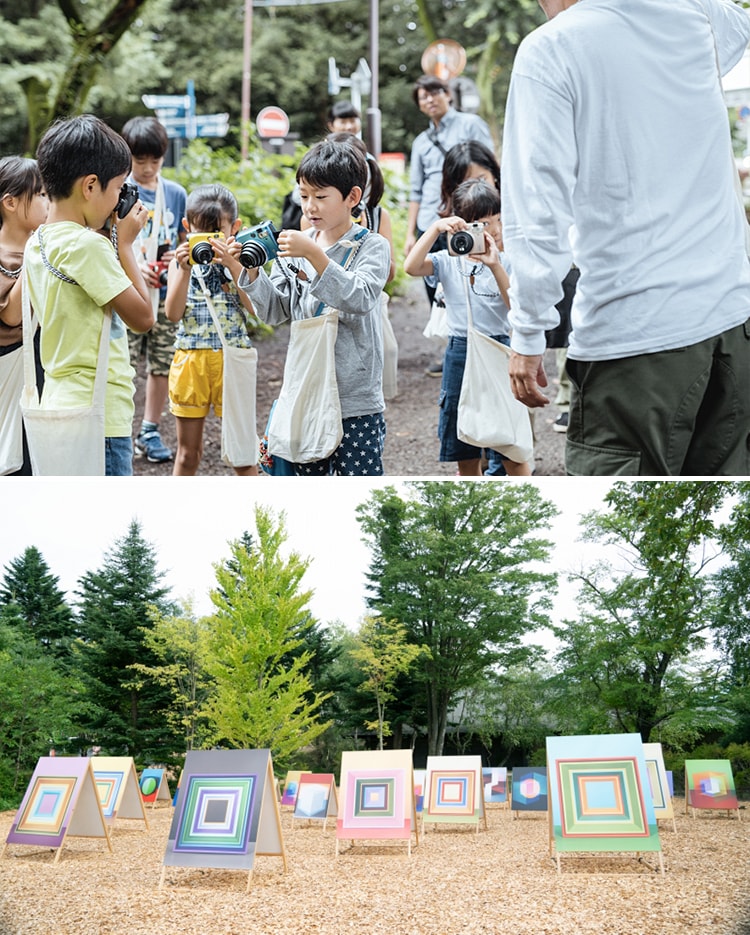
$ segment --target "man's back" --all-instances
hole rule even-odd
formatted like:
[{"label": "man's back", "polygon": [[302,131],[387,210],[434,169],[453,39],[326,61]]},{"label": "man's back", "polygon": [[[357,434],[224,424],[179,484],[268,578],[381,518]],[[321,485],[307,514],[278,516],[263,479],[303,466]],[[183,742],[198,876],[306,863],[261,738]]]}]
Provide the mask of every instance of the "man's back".
[{"label": "man's back", "polygon": [[[526,38],[515,61],[503,169],[509,195],[503,202],[505,239],[514,270],[523,278],[525,258],[514,250],[514,239],[524,222],[525,203],[544,197],[558,226],[572,224],[573,256],[583,272],[574,308],[570,357],[581,359],[604,359],[692,344],[738,323],[748,316],[750,268],[743,258],[742,218],[732,179],[727,118],[716,67],[712,33],[701,0],[581,0]],[[724,72],[740,57],[750,35],[746,14],[721,1],[705,0],[705,9],[712,12]],[[540,132],[513,129],[513,120],[521,121],[529,92],[539,107]],[[525,174],[530,160],[548,161],[565,179],[562,185],[536,173]],[[559,284],[567,260],[560,256],[561,268],[548,276]]]}]

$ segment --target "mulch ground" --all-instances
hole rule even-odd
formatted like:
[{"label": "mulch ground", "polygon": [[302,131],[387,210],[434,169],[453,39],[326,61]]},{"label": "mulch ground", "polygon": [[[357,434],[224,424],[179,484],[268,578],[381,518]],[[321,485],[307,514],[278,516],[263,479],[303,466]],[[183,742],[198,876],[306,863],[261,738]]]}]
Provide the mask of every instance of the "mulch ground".
[{"label": "mulch ground", "polygon": [[[740,821],[722,811],[685,816],[683,799],[675,799],[676,832],[668,821],[659,823],[666,874],[659,873],[657,855],[563,855],[559,876],[549,853],[547,816],[525,814],[514,820],[508,808],[489,807],[487,831],[455,826],[431,827],[408,857],[405,848],[343,843],[337,857],[334,825],[293,821],[290,809],[282,809],[281,822],[288,869],[279,857],[257,857],[248,893],[246,871],[167,869],[164,888],[158,889],[172,809],[166,805],[148,811],[149,830],[140,822],[116,820],[112,833],[112,854],[101,840],[69,838],[56,865],[53,850],[9,845],[0,861],[0,934],[5,935],[142,935],[341,935],[347,933],[402,935],[464,935],[505,932],[523,935],[745,935],[750,932],[750,822],[746,803]],[[6,838],[15,813],[0,813],[0,842]]]}]

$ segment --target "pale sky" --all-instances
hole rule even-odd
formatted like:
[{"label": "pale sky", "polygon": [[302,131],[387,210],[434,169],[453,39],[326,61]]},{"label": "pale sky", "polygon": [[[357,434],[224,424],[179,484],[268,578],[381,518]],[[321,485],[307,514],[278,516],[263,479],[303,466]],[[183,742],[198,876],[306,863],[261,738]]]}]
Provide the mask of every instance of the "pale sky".
[{"label": "pale sky", "polygon": [[[355,516],[356,507],[367,500],[372,489],[400,483],[395,478],[329,479],[243,479],[227,476],[193,479],[187,483],[173,478],[19,478],[6,483],[0,539],[0,572],[29,545],[38,547],[63,590],[73,593],[82,574],[101,568],[106,552],[126,533],[133,517],[140,521],[144,538],[155,546],[160,569],[167,572],[164,580],[177,600],[192,596],[197,614],[212,612],[208,592],[215,584],[213,564],[229,556],[228,542],[253,529],[256,502],[286,513],[288,547],[313,560],[303,585],[314,590],[311,611],[322,623],[339,619],[354,628],[366,611],[364,583],[370,557]],[[580,514],[601,507],[611,479],[542,477],[529,480],[562,511],[550,534],[557,544],[550,563],[553,570],[566,571],[593,557],[592,548],[576,542]],[[568,612],[574,593],[561,582],[560,614]]]}]

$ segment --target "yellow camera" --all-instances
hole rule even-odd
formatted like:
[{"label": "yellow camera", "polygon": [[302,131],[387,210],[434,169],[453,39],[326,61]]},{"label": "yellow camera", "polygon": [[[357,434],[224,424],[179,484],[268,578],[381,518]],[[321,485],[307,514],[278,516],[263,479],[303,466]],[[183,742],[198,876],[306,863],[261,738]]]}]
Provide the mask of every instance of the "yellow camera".
[{"label": "yellow camera", "polygon": [[189,233],[187,238],[189,249],[189,263],[192,265],[204,265],[212,263],[215,259],[212,247],[210,241],[214,239],[219,239],[224,240],[224,234],[219,231],[208,233]]}]

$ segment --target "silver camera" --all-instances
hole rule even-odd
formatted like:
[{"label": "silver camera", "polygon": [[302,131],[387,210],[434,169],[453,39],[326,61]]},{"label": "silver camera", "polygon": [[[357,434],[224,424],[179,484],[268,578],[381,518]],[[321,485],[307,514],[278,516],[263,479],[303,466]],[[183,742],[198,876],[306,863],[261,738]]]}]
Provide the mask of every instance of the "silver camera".
[{"label": "silver camera", "polygon": [[468,223],[466,228],[451,234],[448,238],[448,251],[451,255],[462,256],[473,254],[483,254],[487,252],[487,247],[484,234],[484,224],[480,222]]}]

